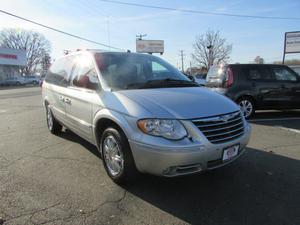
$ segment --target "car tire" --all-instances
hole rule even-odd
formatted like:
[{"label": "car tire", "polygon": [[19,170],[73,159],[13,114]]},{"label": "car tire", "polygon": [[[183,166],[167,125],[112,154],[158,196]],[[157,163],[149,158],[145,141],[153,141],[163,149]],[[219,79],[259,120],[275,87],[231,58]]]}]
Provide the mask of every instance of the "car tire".
[{"label": "car tire", "polygon": [[32,83],[33,85],[37,85],[39,83],[37,81],[33,81]]},{"label": "car tire", "polygon": [[49,130],[52,134],[59,134],[62,130],[62,125],[55,119],[51,110],[49,106],[47,104],[46,109],[46,114],[47,126]]},{"label": "car tire", "polygon": [[250,118],[251,117],[255,114],[255,106],[254,102],[252,98],[248,97],[244,96],[246,97],[241,97],[237,102],[237,103],[240,107],[243,114],[246,119]]},{"label": "car tire", "polygon": [[118,128],[114,127],[110,127],[105,129],[102,135],[100,142],[100,148],[104,167],[108,175],[115,183],[120,184],[124,184],[129,182],[135,179],[138,174],[133,157],[130,146],[128,142],[127,138],[123,132]]},{"label": "car tire", "polygon": [[20,82],[16,82],[16,85],[19,86],[22,84]]}]

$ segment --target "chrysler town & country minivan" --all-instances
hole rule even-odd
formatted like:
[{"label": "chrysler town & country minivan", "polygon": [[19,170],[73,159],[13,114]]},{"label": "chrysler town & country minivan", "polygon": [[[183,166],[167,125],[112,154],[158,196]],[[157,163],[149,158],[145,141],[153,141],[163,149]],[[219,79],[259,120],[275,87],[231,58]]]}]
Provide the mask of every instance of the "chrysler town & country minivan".
[{"label": "chrysler town & country minivan", "polygon": [[172,66],[160,58],[151,55],[123,52],[102,52],[94,50],[86,50],[69,54],[55,61],[48,73],[42,86],[43,100],[46,111],[48,129],[56,135],[61,131],[63,126],[95,145],[100,151],[107,174],[117,183],[128,181],[139,172],[169,177],[200,172],[216,168],[231,162],[243,153],[248,142],[251,128],[241,113],[240,108],[231,100],[219,94],[202,87],[191,81],[185,76]]}]

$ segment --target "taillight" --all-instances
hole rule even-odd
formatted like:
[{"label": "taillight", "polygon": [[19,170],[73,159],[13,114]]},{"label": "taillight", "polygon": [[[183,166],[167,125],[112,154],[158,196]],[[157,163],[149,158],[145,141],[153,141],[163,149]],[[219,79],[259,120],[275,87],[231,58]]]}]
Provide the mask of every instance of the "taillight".
[{"label": "taillight", "polygon": [[225,87],[230,87],[233,83],[234,81],[233,72],[230,67],[229,69],[228,67],[227,72],[227,74],[225,82]]}]

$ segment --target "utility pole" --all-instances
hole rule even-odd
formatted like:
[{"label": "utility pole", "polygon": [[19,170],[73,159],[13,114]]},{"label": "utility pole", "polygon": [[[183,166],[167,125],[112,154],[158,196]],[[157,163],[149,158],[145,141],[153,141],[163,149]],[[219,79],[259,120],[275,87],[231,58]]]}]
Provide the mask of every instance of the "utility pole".
[{"label": "utility pole", "polygon": [[214,46],[211,45],[207,46],[208,52],[208,69],[213,65],[213,61],[212,57],[213,53],[213,47]]},{"label": "utility pole", "polygon": [[183,74],[184,72],[184,50],[180,50],[181,63],[181,67]]},{"label": "utility pole", "polygon": [[138,40],[142,40],[142,38],[147,36],[147,34],[137,34],[136,37]]}]

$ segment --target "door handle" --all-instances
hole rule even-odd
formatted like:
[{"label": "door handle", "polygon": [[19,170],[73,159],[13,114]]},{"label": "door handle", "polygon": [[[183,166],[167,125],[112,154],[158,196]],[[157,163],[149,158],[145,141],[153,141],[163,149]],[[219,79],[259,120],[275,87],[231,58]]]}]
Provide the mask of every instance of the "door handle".
[{"label": "door handle", "polygon": [[65,103],[70,104],[71,104],[71,99],[67,98],[65,98],[64,101]]}]

